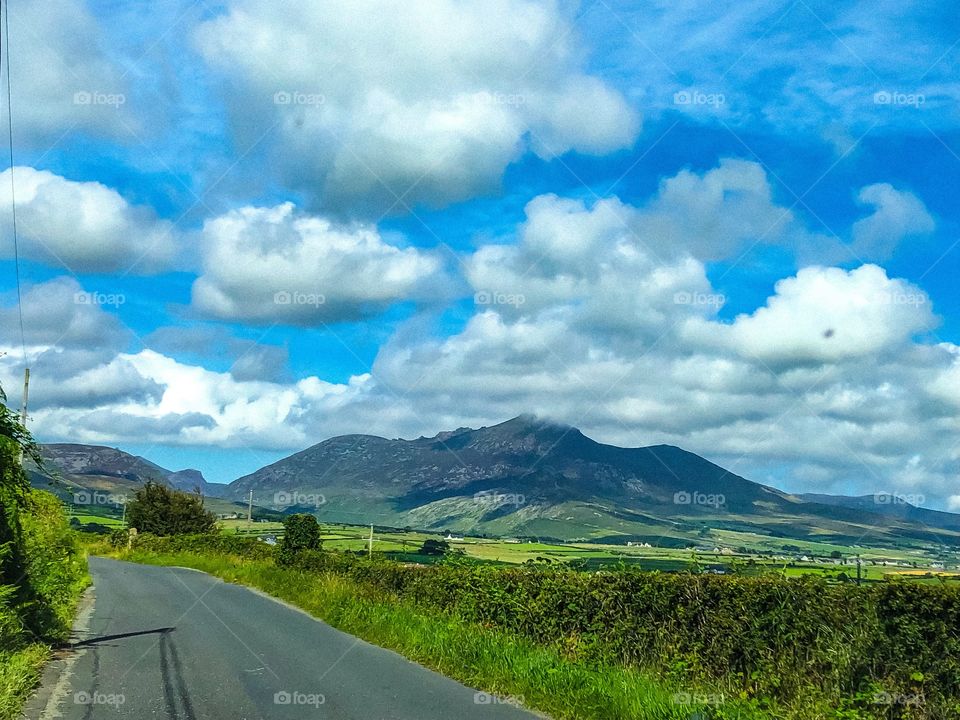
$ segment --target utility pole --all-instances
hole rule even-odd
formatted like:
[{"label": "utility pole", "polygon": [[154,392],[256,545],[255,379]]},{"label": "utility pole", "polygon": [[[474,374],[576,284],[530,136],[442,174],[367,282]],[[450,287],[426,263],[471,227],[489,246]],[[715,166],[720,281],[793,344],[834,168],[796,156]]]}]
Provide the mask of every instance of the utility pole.
[{"label": "utility pole", "polygon": [[248,530],[252,530],[252,511],[253,493],[253,489],[249,490],[248,507],[248,519],[247,527],[248,525]]},{"label": "utility pole", "polygon": [[368,543],[368,558],[372,558],[372,553],[373,539],[374,527],[371,523],[370,529],[370,533]]},{"label": "utility pole", "polygon": [[21,424],[25,429],[27,420],[27,413],[28,397],[29,385],[30,371],[28,367],[25,367],[24,374],[24,384],[22,401],[21,412]]},{"label": "utility pole", "polygon": [[860,585],[862,581],[862,560],[860,555],[858,554],[856,559],[857,565],[857,585]]}]

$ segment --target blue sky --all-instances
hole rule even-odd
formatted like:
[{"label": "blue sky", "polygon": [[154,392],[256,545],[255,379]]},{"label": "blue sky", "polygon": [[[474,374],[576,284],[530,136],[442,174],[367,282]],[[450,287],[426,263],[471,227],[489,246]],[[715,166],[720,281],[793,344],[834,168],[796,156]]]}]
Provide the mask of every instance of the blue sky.
[{"label": "blue sky", "polygon": [[[16,0],[10,4],[14,131],[27,353],[36,386],[30,426],[41,440],[98,442],[139,452],[171,468],[195,466],[222,482],[337,433],[358,431],[406,437],[537,412],[578,426],[597,439],[627,446],[670,441],[728,465],[748,477],[797,491],[910,492],[936,507],[960,508],[956,479],[960,454],[960,314],[957,192],[960,187],[960,7],[951,2],[553,2],[542,0],[371,2],[105,2]],[[0,380],[14,404],[24,359],[18,332],[8,194],[0,198],[4,239],[0,262]]]}]

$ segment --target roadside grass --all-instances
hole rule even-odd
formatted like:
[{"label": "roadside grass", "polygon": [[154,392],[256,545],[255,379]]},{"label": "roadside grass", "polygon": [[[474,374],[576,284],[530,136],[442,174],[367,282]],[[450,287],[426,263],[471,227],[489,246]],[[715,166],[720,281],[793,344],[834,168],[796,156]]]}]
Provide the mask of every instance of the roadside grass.
[{"label": "roadside grass", "polygon": [[0,720],[11,720],[18,717],[24,701],[39,680],[44,665],[50,654],[50,648],[43,644],[35,643],[14,651],[0,650]]},{"label": "roadside grass", "polygon": [[[636,670],[622,667],[585,664],[566,659],[557,652],[502,632],[442,615],[425,613],[402,601],[388,600],[342,576],[277,567],[271,563],[229,556],[147,552],[139,550],[118,553],[92,548],[103,554],[130,561],[167,566],[182,566],[201,570],[229,582],[250,586],[295,605],[341,630],[398,653],[465,684],[502,697],[521,700],[526,707],[545,713],[558,720],[688,720],[692,717],[755,720],[771,717],[740,701],[717,702],[719,696],[706,689],[674,688]],[[686,704],[700,694],[709,705]]]}]

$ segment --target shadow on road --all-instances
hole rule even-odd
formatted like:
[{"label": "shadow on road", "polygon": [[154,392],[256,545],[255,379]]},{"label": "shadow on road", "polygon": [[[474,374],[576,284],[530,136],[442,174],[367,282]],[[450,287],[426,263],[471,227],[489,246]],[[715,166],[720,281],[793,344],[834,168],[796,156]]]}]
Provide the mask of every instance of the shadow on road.
[{"label": "shadow on road", "polygon": [[128,638],[153,634],[158,634],[165,635],[175,630],[175,627],[164,627],[155,629],[102,636],[68,644],[65,647],[75,648],[96,645],[110,641]]}]

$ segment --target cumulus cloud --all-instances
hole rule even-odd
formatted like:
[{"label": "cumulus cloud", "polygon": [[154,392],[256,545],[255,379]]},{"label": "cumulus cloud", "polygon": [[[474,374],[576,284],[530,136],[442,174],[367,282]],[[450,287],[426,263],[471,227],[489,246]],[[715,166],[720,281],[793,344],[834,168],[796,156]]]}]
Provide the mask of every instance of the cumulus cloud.
[{"label": "cumulus cloud", "polygon": [[11,56],[11,72],[16,134],[19,140],[46,146],[60,139],[63,134],[73,131],[111,137],[128,135],[135,122],[129,115],[126,100],[127,85],[121,68],[109,59],[105,50],[104,34],[82,0],[14,0],[10,5],[10,35],[15,46]]},{"label": "cumulus cloud", "polygon": [[911,193],[897,190],[887,182],[863,187],[858,196],[860,203],[873,207],[873,213],[855,223],[852,232],[852,250],[859,258],[887,260],[902,240],[913,236],[931,233],[935,228],[935,222],[922,201]]},{"label": "cumulus cloud", "polygon": [[239,338],[233,335],[228,328],[220,325],[193,325],[184,327],[167,326],[159,328],[144,338],[144,345],[159,352],[181,359],[185,357],[197,363],[211,357],[226,358],[230,363],[229,373],[237,380],[264,380],[272,382],[290,381],[288,347],[260,343],[250,339]]},{"label": "cumulus cloud", "polygon": [[442,205],[496,189],[505,167],[528,147],[545,158],[571,151],[605,153],[631,145],[638,131],[639,118],[618,92],[587,72],[572,21],[554,0],[418,0],[306,2],[294,0],[268,5],[250,0],[232,0],[224,13],[201,24],[194,35],[201,54],[231,82],[234,125],[253,142],[267,129],[275,128],[279,140],[273,151],[286,179],[312,191],[317,200],[330,206],[359,205],[386,211],[422,202]]},{"label": "cumulus cloud", "polygon": [[[125,333],[115,315],[105,312],[101,305],[92,301],[94,296],[82,287],[78,281],[70,277],[58,277],[49,281],[29,286],[24,289],[22,301],[25,341],[29,347],[43,349],[53,346],[92,351],[104,348],[116,348],[123,340]],[[17,299],[14,293],[8,293],[0,310],[0,333],[6,342],[12,343],[20,338],[19,318],[16,306]]]},{"label": "cumulus cloud", "polygon": [[[17,167],[0,172],[0,225],[11,227],[10,176],[12,172],[16,190],[18,230],[26,257],[76,272],[107,272],[132,270],[141,273],[156,272],[168,266],[176,251],[175,232],[170,222],[158,218],[151,208],[130,204],[116,191],[98,182],[75,182],[50,172],[28,167]],[[4,253],[13,253],[10,244],[4,243]]]},{"label": "cumulus cloud", "polygon": [[414,298],[421,287],[434,280],[441,267],[438,258],[415,248],[403,249],[387,243],[375,229],[362,226],[339,227],[326,218],[297,213],[291,202],[270,208],[242,208],[206,222],[202,232],[203,273],[193,285],[193,304],[202,312],[218,318],[243,320],[255,323],[278,322],[305,325],[356,319],[375,314],[397,301]]},{"label": "cumulus cloud", "polygon": [[796,276],[779,281],[772,296],[763,307],[750,314],[741,314],[730,326],[694,322],[688,329],[688,337],[721,341],[737,353],[771,363],[822,362],[873,355],[898,348],[917,334],[933,328],[936,322],[926,294],[920,289],[903,280],[888,278],[885,271],[876,265],[864,265],[850,272],[837,268],[810,267],[800,270]]},{"label": "cumulus cloud", "polygon": [[[42,429],[44,437],[91,443],[158,442],[170,445],[215,445],[223,447],[272,448],[296,449],[317,441],[323,432],[343,428],[338,424],[355,415],[348,409],[339,416],[341,407],[362,393],[369,380],[368,376],[358,376],[343,384],[328,383],[312,377],[284,384],[261,381],[239,380],[228,372],[214,372],[199,366],[182,363],[151,350],[143,350],[135,354],[118,354],[113,365],[131,370],[151,385],[148,397],[90,397],[84,406],[61,401],[56,404],[38,406],[31,414],[35,426]],[[0,370],[9,366],[8,358],[0,358]],[[82,373],[70,380],[77,386],[83,378]]]}]

